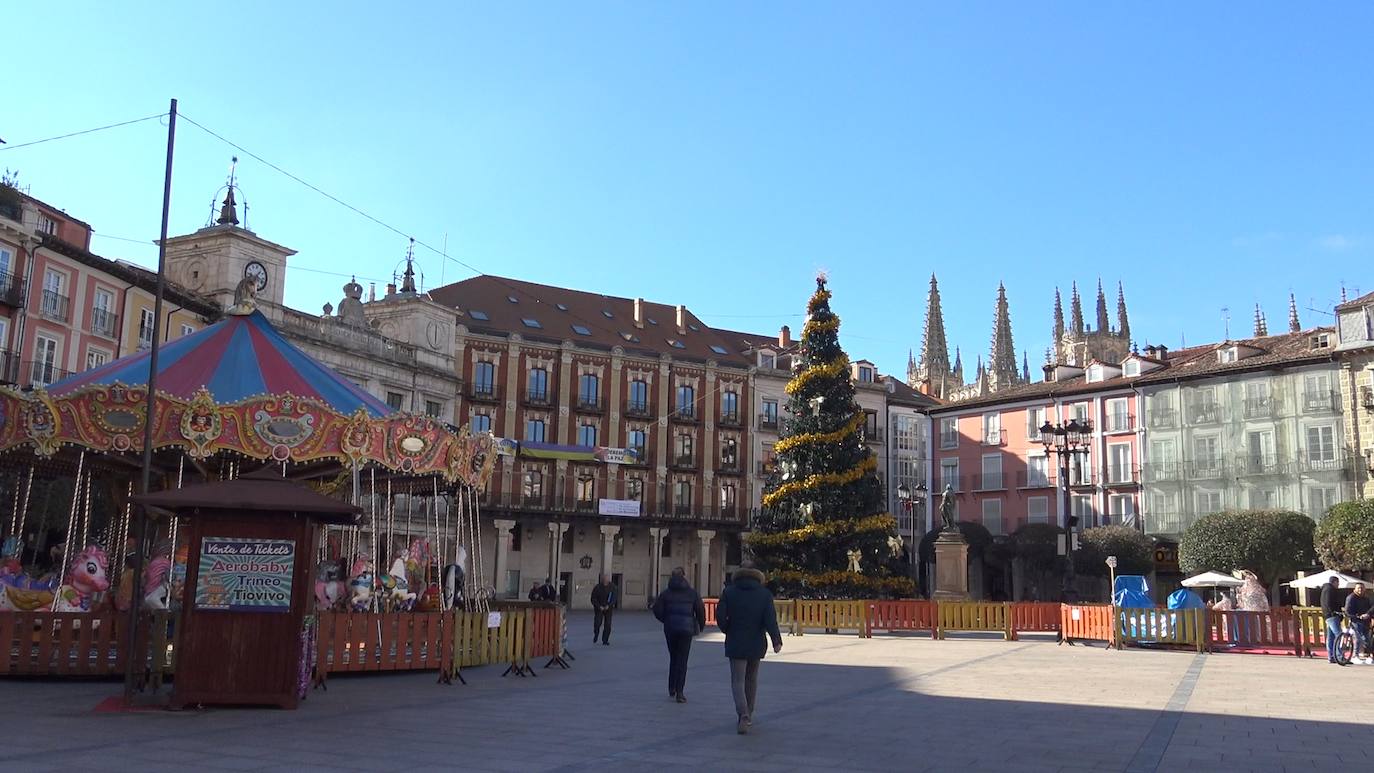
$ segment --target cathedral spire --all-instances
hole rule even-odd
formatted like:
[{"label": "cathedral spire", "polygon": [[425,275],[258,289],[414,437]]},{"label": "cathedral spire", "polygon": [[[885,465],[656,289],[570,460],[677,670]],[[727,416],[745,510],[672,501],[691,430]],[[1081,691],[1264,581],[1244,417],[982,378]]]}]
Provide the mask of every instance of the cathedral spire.
[{"label": "cathedral spire", "polygon": [[1018,370],[1015,358],[1011,324],[1007,299],[1004,284],[999,283],[991,345],[990,358],[988,364],[988,372],[997,388],[1015,383],[1019,380]]},{"label": "cathedral spire", "polygon": [[954,385],[948,384],[952,375],[937,278],[933,273],[930,280],[930,285],[922,345],[922,354],[917,364],[918,379],[928,385],[928,393],[943,397]]},{"label": "cathedral spire", "polygon": [[1028,354],[1023,348],[1022,377],[1022,381],[1026,384],[1031,382],[1028,360]]},{"label": "cathedral spire", "polygon": [[1084,322],[1081,301],[1076,285],[1076,281],[1072,283],[1071,294],[1071,315],[1070,330],[1077,337],[1081,337],[1084,333]]},{"label": "cathedral spire", "polygon": [[959,385],[963,385],[963,368],[960,350],[956,345],[956,353],[953,368],[953,375],[955,383]]},{"label": "cathedral spire", "polygon": [[1263,337],[1268,335],[1267,327],[1267,323],[1262,310],[1260,304],[1256,302],[1254,316],[1254,337]]},{"label": "cathedral spire", "polygon": [[1294,294],[1290,292],[1289,313],[1288,323],[1290,332],[1299,332],[1301,329],[1296,302]]},{"label": "cathedral spire", "polygon": [[1052,344],[1057,347],[1064,336],[1065,330],[1064,317],[1061,296],[1058,286],[1056,286],[1053,313],[1053,321],[1054,319]]},{"label": "cathedral spire", "polygon": [[1117,332],[1120,337],[1126,340],[1130,340],[1130,329],[1127,312],[1126,302],[1124,296],[1124,285],[1119,281],[1118,286],[1117,313],[1118,320],[1117,325],[1118,329]]},{"label": "cathedral spire", "polygon": [[1100,277],[1098,283],[1098,290],[1096,306],[1096,323],[1098,332],[1102,333],[1106,333],[1110,331],[1110,324],[1108,314],[1107,305]]}]

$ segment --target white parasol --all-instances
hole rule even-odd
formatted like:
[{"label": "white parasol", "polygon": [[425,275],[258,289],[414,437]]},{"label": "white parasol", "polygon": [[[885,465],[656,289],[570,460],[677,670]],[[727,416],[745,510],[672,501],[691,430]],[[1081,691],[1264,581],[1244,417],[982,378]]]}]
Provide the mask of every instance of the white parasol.
[{"label": "white parasol", "polygon": [[1244,582],[1230,575],[1212,571],[1208,571],[1185,579],[1181,583],[1184,587],[1193,588],[1223,587],[1228,588],[1240,587]]},{"label": "white parasol", "polygon": [[1327,570],[1286,583],[1289,587],[1315,589],[1327,584],[1332,576],[1340,578],[1339,588],[1351,588],[1358,584],[1362,584],[1369,588],[1374,588],[1374,584],[1334,570]]}]

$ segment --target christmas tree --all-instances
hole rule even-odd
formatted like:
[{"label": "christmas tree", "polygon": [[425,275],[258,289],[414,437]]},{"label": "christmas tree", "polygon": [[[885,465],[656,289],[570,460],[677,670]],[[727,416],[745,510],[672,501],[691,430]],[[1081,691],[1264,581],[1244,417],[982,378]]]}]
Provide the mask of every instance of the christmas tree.
[{"label": "christmas tree", "polygon": [[775,446],[778,467],[764,489],[762,513],[748,539],[748,548],[776,593],[786,596],[817,598],[862,598],[908,596],[915,590],[910,579],[901,575],[901,541],[897,536],[895,519],[884,511],[882,485],[876,476],[877,460],[865,443],[865,415],[856,402],[849,361],[838,340],[840,320],[830,309],[831,294],[822,274],[808,306],[808,315],[794,364],[795,375],[786,387],[789,398],[782,436]]}]

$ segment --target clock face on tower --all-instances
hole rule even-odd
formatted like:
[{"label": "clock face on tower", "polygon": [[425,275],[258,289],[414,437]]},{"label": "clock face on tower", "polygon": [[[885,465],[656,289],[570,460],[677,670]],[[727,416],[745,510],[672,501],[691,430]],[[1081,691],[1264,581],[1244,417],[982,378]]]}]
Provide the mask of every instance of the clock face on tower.
[{"label": "clock face on tower", "polygon": [[256,290],[260,292],[265,288],[268,280],[267,272],[263,264],[257,261],[251,261],[244,267],[244,276],[254,278]]}]

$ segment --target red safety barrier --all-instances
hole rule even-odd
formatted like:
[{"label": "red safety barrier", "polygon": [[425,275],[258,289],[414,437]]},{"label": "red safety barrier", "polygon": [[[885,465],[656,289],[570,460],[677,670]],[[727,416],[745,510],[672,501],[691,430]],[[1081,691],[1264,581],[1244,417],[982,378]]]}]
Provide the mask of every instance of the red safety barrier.
[{"label": "red safety barrier", "polygon": [[874,630],[883,631],[928,631],[934,636],[936,625],[936,602],[916,599],[868,601],[866,637],[871,637]]},{"label": "red safety barrier", "polygon": [[444,651],[451,648],[454,613],[389,612],[385,613],[346,613],[324,612],[319,614],[317,638],[317,679],[322,682],[329,672],[420,670],[438,670],[449,657]]},{"label": "red safety barrier", "polygon": [[528,656],[532,658],[557,656],[561,651],[561,624],[560,619],[561,607],[551,605],[547,607],[536,607],[529,610],[529,624],[526,631],[530,639]]},{"label": "red safety barrier", "polygon": [[1300,635],[1299,620],[1293,609],[1281,607],[1265,612],[1214,610],[1209,612],[1207,623],[1209,647],[1215,651],[1239,649],[1298,655],[1302,654],[1302,639]]},{"label": "red safety barrier", "polygon": [[1017,632],[1058,632],[1062,630],[1060,604],[1051,602],[1014,602],[1010,605],[1010,625],[1014,639]]}]

